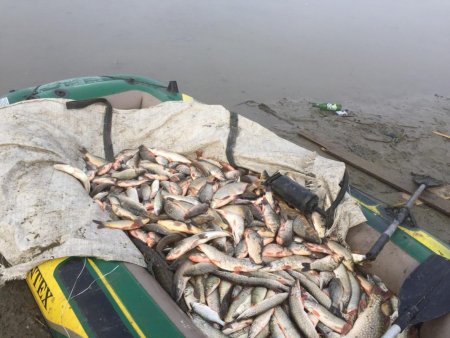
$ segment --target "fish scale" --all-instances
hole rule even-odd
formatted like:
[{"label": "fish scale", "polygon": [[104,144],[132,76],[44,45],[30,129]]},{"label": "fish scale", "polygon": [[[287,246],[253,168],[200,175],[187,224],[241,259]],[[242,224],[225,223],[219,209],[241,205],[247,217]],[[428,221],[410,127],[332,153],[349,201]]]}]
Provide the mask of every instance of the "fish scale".
[{"label": "fish scale", "polygon": [[[63,171],[79,180],[102,208],[112,213],[109,221],[94,221],[99,227],[128,231],[133,241],[144,255],[154,276],[175,299],[181,301],[183,311],[188,311],[195,325],[206,335],[212,337],[296,337],[303,336],[317,338],[319,332],[331,337],[347,333],[348,337],[375,336],[388,318],[381,309],[381,298],[377,287],[353,268],[366,257],[351,252],[346,246],[324,237],[323,219],[317,214],[305,215],[287,205],[279,196],[267,190],[263,184],[268,177],[267,173],[260,174],[241,168],[237,169],[225,162],[200,157],[194,160],[168,150],[149,148],[142,145],[137,149],[124,149],[110,162],[82,150],[89,174],[66,165],[55,165],[55,169]],[[172,276],[172,283],[168,283],[167,276]],[[248,319],[234,321],[236,317]],[[222,332],[218,329],[226,323]],[[154,244],[157,251],[151,251]]]}]

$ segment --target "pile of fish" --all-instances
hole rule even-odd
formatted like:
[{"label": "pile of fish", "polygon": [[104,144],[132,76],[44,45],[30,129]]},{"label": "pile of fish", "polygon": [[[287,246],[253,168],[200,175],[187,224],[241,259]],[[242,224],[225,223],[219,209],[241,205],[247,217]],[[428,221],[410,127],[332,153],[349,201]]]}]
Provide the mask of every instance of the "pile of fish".
[{"label": "pile of fish", "polygon": [[55,165],[56,169],[66,172],[76,177],[99,205],[110,212],[111,221],[94,221],[98,226],[125,230],[144,255],[150,271],[164,288],[208,337],[320,337],[380,337],[396,307],[396,300],[379,279],[359,273],[355,264],[363,260],[364,256],[352,253],[343,245],[324,237],[324,222],[319,214],[303,215],[276,196],[263,184],[268,175],[264,172],[260,174],[232,166],[228,163],[202,157],[200,151],[194,160],[173,152],[141,146],[137,149],[127,149],[120,152],[111,163],[83,150],[87,173],[67,165]]}]

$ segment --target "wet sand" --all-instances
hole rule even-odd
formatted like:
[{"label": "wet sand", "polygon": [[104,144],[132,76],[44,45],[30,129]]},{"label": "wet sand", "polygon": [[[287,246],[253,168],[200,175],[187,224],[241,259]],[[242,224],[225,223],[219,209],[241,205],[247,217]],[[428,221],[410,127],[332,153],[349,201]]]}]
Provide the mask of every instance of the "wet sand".
[{"label": "wet sand", "polygon": [[[218,2],[200,1],[144,2],[135,0],[126,2],[100,0],[95,2],[48,1],[8,1],[0,1],[0,92],[77,76],[122,73],[134,73],[162,80],[178,80],[180,89],[206,103],[221,104],[259,122],[283,137],[310,149],[321,150],[297,135],[297,127],[325,136],[328,140],[367,160],[387,168],[395,168],[406,176],[411,171],[426,173],[450,183],[450,141],[431,133],[434,129],[450,135],[450,92],[449,81],[450,37],[449,4],[444,1],[374,1],[361,3],[355,0],[337,3],[329,1],[285,1],[281,4],[269,1],[236,1]],[[0,290],[0,337],[48,337],[49,333],[42,324],[43,320],[25,282],[10,282]],[[450,239],[450,219],[424,206],[416,206],[413,211],[420,225],[447,243]],[[401,197],[396,191],[349,167],[352,184],[391,204],[398,203]],[[309,101],[335,101],[343,103],[356,117],[342,118],[310,108]],[[258,109],[251,101],[266,104],[284,119],[279,119]]]}]

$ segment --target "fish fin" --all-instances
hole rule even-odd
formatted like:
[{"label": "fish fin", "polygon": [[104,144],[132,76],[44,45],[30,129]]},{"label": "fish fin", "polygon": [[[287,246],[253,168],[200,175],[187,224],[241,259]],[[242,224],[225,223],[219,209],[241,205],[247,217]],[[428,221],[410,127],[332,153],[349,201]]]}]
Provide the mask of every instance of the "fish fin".
[{"label": "fish fin", "polygon": [[104,228],[106,227],[104,223],[104,222],[96,220],[93,220],[94,223],[97,224],[97,228],[99,229]]}]

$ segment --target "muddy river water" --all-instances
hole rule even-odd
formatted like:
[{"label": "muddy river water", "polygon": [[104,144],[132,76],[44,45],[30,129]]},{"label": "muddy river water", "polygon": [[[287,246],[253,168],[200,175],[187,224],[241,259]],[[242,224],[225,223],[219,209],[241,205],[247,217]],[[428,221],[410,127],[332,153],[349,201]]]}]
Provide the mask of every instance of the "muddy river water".
[{"label": "muddy river water", "polygon": [[314,1],[288,0],[280,2],[263,0],[241,1],[126,1],[47,1],[17,1],[1,0],[0,5],[0,92],[65,78],[86,75],[120,73],[135,73],[163,80],[177,79],[183,90],[206,102],[229,105],[249,99],[277,99],[281,97],[306,97],[319,100],[361,100],[370,101],[422,94],[448,93],[450,85],[450,19],[450,5],[446,0],[416,1]]},{"label": "muddy river water", "polygon": [[[356,1],[251,0],[247,1],[119,1],[115,0],[79,1],[20,1],[0,0],[0,94],[10,90],[77,76],[134,73],[166,81],[177,80],[181,90],[206,103],[221,104],[261,123],[283,137],[308,147],[297,135],[297,126],[326,135],[328,140],[365,159],[386,168],[396,168],[407,176],[411,170],[428,173],[448,183],[450,179],[450,141],[431,133],[434,129],[450,135],[450,2],[442,0]],[[0,289],[0,337],[32,336],[47,337],[48,332],[24,282],[12,282]],[[447,243],[450,239],[450,219],[422,206],[416,209],[418,223]],[[398,193],[353,170],[350,178],[353,184],[387,201],[398,203]],[[310,110],[309,101],[340,101],[358,117],[358,123]],[[265,102],[284,119],[266,115],[255,107],[255,103]],[[388,142],[393,134],[398,142]]]}]

